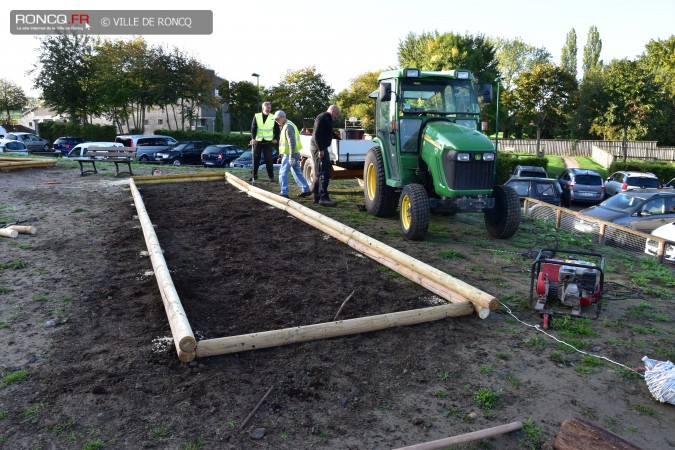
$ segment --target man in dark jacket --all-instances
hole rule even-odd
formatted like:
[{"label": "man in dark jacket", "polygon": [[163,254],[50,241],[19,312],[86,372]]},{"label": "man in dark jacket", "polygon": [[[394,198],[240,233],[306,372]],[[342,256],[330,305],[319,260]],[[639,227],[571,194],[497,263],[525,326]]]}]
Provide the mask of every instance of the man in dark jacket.
[{"label": "man in dark jacket", "polygon": [[312,153],[315,170],[315,176],[313,182],[312,188],[314,196],[314,202],[324,206],[336,206],[337,203],[329,198],[328,191],[331,163],[328,148],[331,145],[333,137],[333,121],[337,119],[340,113],[340,108],[335,105],[331,105],[326,112],[319,114],[315,120],[313,132],[310,147]]}]

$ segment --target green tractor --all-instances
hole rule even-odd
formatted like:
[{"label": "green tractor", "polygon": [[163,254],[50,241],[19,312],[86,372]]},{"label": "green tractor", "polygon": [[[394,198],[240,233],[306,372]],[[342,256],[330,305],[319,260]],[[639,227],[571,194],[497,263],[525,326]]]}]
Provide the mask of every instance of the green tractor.
[{"label": "green tractor", "polygon": [[404,237],[411,240],[423,240],[429,230],[430,212],[452,214],[463,212],[483,212],[488,233],[495,238],[509,238],[517,231],[521,214],[519,197],[514,189],[495,184],[496,168],[496,150],[490,139],[478,130],[480,109],[471,72],[463,70],[437,71],[422,71],[418,69],[400,69],[383,72],[378,78],[379,88],[370,96],[377,99],[374,145],[366,155],[363,175],[365,203],[368,212],[379,217],[393,216],[399,209],[401,229]]}]

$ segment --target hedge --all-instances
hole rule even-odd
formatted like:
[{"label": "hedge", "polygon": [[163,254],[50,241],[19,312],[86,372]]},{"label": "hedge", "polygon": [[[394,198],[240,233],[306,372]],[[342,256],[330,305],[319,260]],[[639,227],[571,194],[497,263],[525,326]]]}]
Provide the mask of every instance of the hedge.
[{"label": "hedge", "polygon": [[88,125],[84,126],[76,123],[56,122],[41,122],[39,125],[39,136],[47,140],[52,144],[58,137],[67,136],[83,137],[91,141],[110,142],[114,142],[117,132],[116,127],[112,125]]},{"label": "hedge", "polygon": [[241,134],[237,133],[224,133],[201,131],[175,130],[169,130],[159,129],[154,132],[154,134],[168,136],[172,137],[178,141],[199,140],[204,140],[212,142],[214,144],[224,144],[237,145],[243,148],[248,148],[250,145],[250,133]]}]

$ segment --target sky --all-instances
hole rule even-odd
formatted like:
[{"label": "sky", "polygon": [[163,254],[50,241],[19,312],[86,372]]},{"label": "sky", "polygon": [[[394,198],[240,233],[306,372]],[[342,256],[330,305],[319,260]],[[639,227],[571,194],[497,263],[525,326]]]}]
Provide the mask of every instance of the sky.
[{"label": "sky", "polygon": [[[507,38],[518,38],[533,46],[547,48],[557,64],[568,33],[573,27],[577,35],[579,73],[589,27],[596,26],[602,41],[601,59],[606,62],[613,59],[634,58],[643,53],[649,40],[665,40],[674,35],[675,2],[671,0],[650,0],[643,3],[632,0],[570,0],[551,2],[532,0],[453,2],[446,0],[408,0],[323,2],[303,0],[290,1],[248,0],[223,1],[203,0],[195,3],[195,9],[213,11],[213,34],[207,35],[179,36],[175,35],[143,36],[148,43],[178,48],[195,57],[221,77],[233,81],[259,81],[261,86],[276,86],[287,72],[314,66],[336,93],[348,87],[353,79],[362,73],[397,67],[397,45],[410,32],[417,34],[434,31]],[[13,2],[2,2],[0,28],[3,52],[0,78],[19,84],[30,97],[40,94],[32,88],[32,76],[26,74],[37,62],[39,42],[35,36],[12,35],[9,30],[11,9],[24,8]],[[113,7],[90,1],[32,0],[29,10],[93,10]],[[141,6],[138,1],[116,0],[114,9],[120,12],[143,9],[171,10],[190,9],[186,1],[164,0],[158,7]],[[132,36],[105,36],[126,39]]]}]

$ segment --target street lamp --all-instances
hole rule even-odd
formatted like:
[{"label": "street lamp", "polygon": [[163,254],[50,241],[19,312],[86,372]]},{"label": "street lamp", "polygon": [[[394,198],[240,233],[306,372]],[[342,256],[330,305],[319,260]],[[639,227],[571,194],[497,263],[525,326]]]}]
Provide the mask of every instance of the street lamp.
[{"label": "street lamp", "polygon": [[257,73],[252,73],[251,76],[256,77],[257,81],[256,86],[257,87],[257,91],[258,103],[260,103],[260,99],[259,84],[259,79],[260,75]]},{"label": "street lamp", "polygon": [[497,89],[496,108],[495,129],[496,129],[495,140],[495,150],[497,153],[498,149],[499,129],[498,122],[499,124],[499,109],[500,87],[500,83],[501,79],[500,77],[496,77],[494,81],[497,82]]}]

